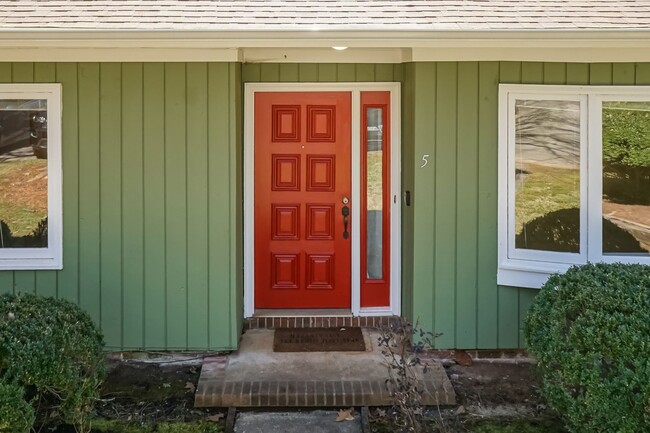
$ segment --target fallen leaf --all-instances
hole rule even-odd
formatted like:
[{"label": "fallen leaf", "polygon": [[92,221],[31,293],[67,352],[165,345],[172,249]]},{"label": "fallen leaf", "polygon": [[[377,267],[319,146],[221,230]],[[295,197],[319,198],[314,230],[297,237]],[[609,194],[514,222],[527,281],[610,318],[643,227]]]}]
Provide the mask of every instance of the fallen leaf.
[{"label": "fallen leaf", "polygon": [[462,350],[456,350],[454,356],[454,361],[461,366],[468,367],[472,365],[472,359],[471,357],[466,351]]},{"label": "fallen leaf", "polygon": [[350,408],[345,410],[340,410],[338,411],[338,415],[336,419],[336,422],[348,421],[352,421],[354,420],[354,416],[352,414],[354,410],[354,408]]},{"label": "fallen leaf", "polygon": [[186,382],[186,384],[184,388],[190,390],[192,392],[194,392],[196,388],[194,384],[191,382]]},{"label": "fallen leaf", "polygon": [[223,419],[225,415],[222,413],[218,413],[207,417],[206,419],[213,422],[218,422]]}]

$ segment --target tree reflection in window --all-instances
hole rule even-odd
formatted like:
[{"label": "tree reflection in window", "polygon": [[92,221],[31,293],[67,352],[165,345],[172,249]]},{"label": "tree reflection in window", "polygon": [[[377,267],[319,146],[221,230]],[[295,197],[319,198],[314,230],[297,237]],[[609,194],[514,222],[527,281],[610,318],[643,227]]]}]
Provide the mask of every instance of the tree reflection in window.
[{"label": "tree reflection in window", "polygon": [[[602,113],[602,131],[603,141],[602,151],[603,171],[602,175],[603,187],[602,210],[604,219],[621,230],[613,232],[607,230],[603,224],[603,253],[648,253],[650,249],[650,102],[615,102],[603,102]],[[617,247],[620,231],[635,239],[635,244]]]},{"label": "tree reflection in window", "polygon": [[516,100],[515,108],[515,248],[524,249],[580,253],[580,101],[544,100]]}]

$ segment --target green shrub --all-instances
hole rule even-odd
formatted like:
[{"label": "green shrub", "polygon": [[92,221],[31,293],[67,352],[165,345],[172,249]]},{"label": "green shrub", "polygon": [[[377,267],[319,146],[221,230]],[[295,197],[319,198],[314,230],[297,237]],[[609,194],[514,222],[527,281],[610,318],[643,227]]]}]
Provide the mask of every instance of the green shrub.
[{"label": "green shrub", "polygon": [[525,325],[525,336],[529,349],[538,360],[538,368],[542,376],[542,391],[548,402],[564,419],[570,431],[577,433],[588,432],[627,433],[650,432],[650,266],[615,264],[589,264],[572,268],[563,275],[553,275],[542,288],[530,309]]},{"label": "green shrub", "polygon": [[7,384],[0,382],[0,433],[27,433],[34,422],[34,410],[23,398],[24,390],[20,387],[14,384]]},{"label": "green shrub", "polygon": [[26,399],[34,405],[53,404],[54,413],[60,414],[63,421],[79,426],[84,424],[86,415],[96,398],[105,373],[103,351],[103,337],[86,313],[69,301],[26,294],[16,295],[0,295],[0,381],[21,386],[25,391]]}]

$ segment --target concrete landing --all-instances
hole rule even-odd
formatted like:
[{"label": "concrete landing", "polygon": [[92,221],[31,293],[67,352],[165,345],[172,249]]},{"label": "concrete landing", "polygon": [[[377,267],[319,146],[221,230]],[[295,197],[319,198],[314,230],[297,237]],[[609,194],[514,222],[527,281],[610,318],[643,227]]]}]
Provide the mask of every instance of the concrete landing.
[{"label": "concrete landing", "polygon": [[[246,331],[242,337],[239,350],[228,356],[205,358],[195,396],[195,407],[339,407],[362,406],[387,406],[392,404],[384,383],[388,375],[388,367],[376,343],[380,332],[367,328],[363,328],[367,350],[363,352],[321,352],[273,353],[273,329],[253,329]],[[441,364],[432,361],[430,370],[422,377],[423,405],[455,405],[455,392]]]}]

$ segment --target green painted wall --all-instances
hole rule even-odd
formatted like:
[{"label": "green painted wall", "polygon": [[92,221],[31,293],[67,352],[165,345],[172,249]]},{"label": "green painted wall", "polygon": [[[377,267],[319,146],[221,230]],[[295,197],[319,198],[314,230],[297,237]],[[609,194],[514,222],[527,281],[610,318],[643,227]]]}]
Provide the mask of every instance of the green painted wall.
[{"label": "green painted wall", "polygon": [[55,63],[0,63],[0,82],[62,82],[63,89],[64,270],[60,271],[0,271],[0,292],[30,292],[61,297],[79,303],[102,327],[108,349],[220,349],[237,347],[242,314],[241,65],[223,63]]},{"label": "green painted wall", "polygon": [[[405,267],[404,272],[413,274],[413,318],[419,318],[422,327],[444,333],[436,342],[440,348],[514,348],[523,346],[522,322],[537,290],[497,286],[497,155],[498,83],[623,85],[650,84],[650,64],[584,64],[493,62],[446,62],[441,63],[418,63],[405,66],[407,79],[405,86],[414,97],[406,103],[413,116],[405,122],[405,128],[413,127],[414,143],[412,158],[403,160],[405,172],[414,172],[414,253],[411,267]],[[430,163],[424,168],[420,168],[423,154],[430,154]]]},{"label": "green painted wall", "polygon": [[[0,82],[62,82],[63,88],[64,270],[0,272],[0,292],[34,292],[73,300],[89,312],[105,332],[108,349],[226,349],[236,347],[242,322],[242,82],[340,82],[397,81],[402,83],[402,189],[412,191],[412,206],[403,208],[403,311],[407,316],[419,319],[424,328],[444,333],[437,342],[439,347],[478,348],[509,348],[522,346],[521,322],[537,291],[497,286],[497,92],[499,83],[593,84],[650,84],[650,64],[582,64],[495,62],[375,64],[81,63],[0,63]],[[420,168],[423,154],[430,154],[428,166]]]}]

